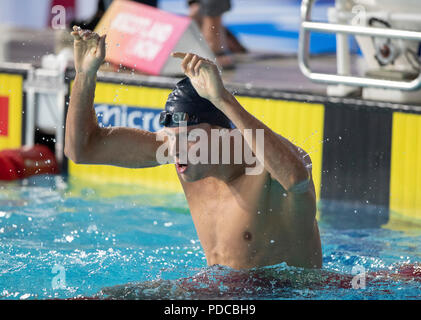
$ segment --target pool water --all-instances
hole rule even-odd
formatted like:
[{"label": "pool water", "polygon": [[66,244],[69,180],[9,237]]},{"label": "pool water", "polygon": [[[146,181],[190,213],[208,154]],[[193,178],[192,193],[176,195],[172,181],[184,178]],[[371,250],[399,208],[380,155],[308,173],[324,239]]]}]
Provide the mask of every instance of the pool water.
[{"label": "pool water", "polygon": [[[203,287],[219,287],[216,291],[208,292],[206,297],[261,299],[419,299],[421,295],[421,283],[418,277],[379,281],[367,278],[364,288],[357,289],[327,281],[315,286],[303,280],[307,277],[317,277],[318,273],[344,274],[352,277],[364,268],[365,272],[385,272],[396,274],[401,267],[421,261],[421,227],[415,223],[395,224],[395,228],[354,226],[338,228],[319,220],[323,252],[323,270],[313,271],[291,267],[283,263],[262,270],[289,280],[284,286],[274,286],[269,290],[257,288],[227,292],[221,277],[229,277],[237,272],[226,267],[208,267],[183,194],[166,194],[133,186],[90,184],[72,179],[68,180],[60,176],[37,176],[23,181],[0,184],[0,299],[43,299],[84,297],[96,295],[102,288],[131,283],[142,283],[146,281],[172,285],[179,279],[198,275],[208,275],[208,282],[199,285]],[[155,297],[172,298],[170,290],[166,292],[155,290]],[[126,298],[142,298],[146,295],[132,296]]]}]

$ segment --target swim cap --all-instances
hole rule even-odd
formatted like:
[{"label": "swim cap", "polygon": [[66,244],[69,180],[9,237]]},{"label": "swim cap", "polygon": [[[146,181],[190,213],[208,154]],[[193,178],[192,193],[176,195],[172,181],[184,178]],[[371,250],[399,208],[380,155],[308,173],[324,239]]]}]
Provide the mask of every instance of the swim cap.
[{"label": "swim cap", "polygon": [[161,115],[162,123],[165,127],[176,127],[179,125],[178,121],[174,121],[176,113],[185,113],[188,115],[181,120],[187,121],[187,125],[192,125],[202,123],[207,123],[213,125],[217,125],[226,128],[232,128],[231,122],[226,115],[207,99],[201,97],[197,92],[191,83],[190,79],[187,77],[177,83],[175,88],[169,95],[165,107],[165,111],[163,111]]}]

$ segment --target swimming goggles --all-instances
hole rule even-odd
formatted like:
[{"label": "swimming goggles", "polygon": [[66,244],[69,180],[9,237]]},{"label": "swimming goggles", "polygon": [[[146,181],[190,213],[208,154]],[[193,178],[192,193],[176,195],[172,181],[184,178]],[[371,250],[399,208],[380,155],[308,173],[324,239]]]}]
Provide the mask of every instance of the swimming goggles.
[{"label": "swimming goggles", "polygon": [[184,112],[173,112],[163,111],[160,113],[160,117],[159,122],[161,126],[171,127],[172,126],[178,125],[183,121],[187,122],[187,125],[190,125],[197,124],[199,121],[198,117],[193,115],[189,115],[188,113]]}]

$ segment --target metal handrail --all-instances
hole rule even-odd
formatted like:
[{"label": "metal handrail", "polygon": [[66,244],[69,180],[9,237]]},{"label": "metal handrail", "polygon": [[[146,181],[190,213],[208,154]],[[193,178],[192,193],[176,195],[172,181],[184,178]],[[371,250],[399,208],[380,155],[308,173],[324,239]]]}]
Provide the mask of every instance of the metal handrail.
[{"label": "metal handrail", "polygon": [[309,58],[309,49],[310,31],[314,31],[326,33],[334,33],[391,38],[407,40],[417,40],[421,42],[421,32],[381,28],[357,26],[353,26],[342,24],[324,23],[311,21],[311,13],[313,4],[316,0],[303,0],[301,6],[301,23],[299,39],[298,61],[300,69],[307,78],[315,82],[327,84],[339,84],[351,86],[366,87],[372,87],[388,89],[395,89],[409,91],[413,91],[421,88],[421,72],[417,78],[411,81],[397,81],[344,75],[320,73],[315,73],[311,71],[308,64]]}]

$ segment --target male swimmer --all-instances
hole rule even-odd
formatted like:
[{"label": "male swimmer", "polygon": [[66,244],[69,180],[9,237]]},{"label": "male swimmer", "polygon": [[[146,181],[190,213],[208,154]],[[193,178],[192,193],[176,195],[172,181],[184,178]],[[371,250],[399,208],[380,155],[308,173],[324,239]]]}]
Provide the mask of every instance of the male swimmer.
[{"label": "male swimmer", "polygon": [[[285,262],[290,266],[309,268],[320,268],[322,264],[321,244],[316,218],[316,204],[315,191],[312,179],[310,157],[304,151],[273,131],[245,110],[231,93],[226,90],[217,67],[214,63],[191,53],[173,53],[172,57],[182,59],[181,66],[187,78],[179,82],[169,97],[161,117],[161,123],[165,128],[159,133],[127,127],[99,127],[93,105],[96,82],[96,74],[106,54],[105,37],[90,31],[74,27],[74,55],[76,75],[68,109],[65,138],[65,155],[76,163],[111,165],[130,168],[142,168],[158,166],[157,155],[158,149],[165,143],[169,143],[169,151],[174,163],[187,200],[197,233],[204,250],[208,265],[222,265],[237,269],[246,269],[277,264]],[[246,174],[249,164],[231,162],[227,164],[198,163],[194,165],[188,158],[186,164],[179,160],[184,156],[179,152],[187,152],[195,144],[189,141],[186,150],[180,150],[178,141],[183,130],[190,131],[199,128],[210,134],[211,129],[225,129],[229,132],[239,131],[243,140],[264,167],[259,174]],[[264,131],[262,146],[256,136],[257,128]],[[158,134],[165,135],[164,141],[158,139]],[[251,129],[253,134],[244,134],[246,129]],[[210,143],[209,154],[215,151]],[[188,126],[179,127],[183,123]]]},{"label": "male swimmer", "polygon": [[[68,108],[65,142],[65,155],[77,163],[112,165],[131,168],[143,168],[157,166],[162,163],[156,159],[159,150],[166,142],[185,193],[195,226],[209,265],[213,267],[195,276],[172,281],[162,280],[104,288],[96,297],[121,298],[175,298],[228,296],[238,294],[270,294],[275,287],[323,288],[328,284],[342,288],[350,288],[352,276],[321,270],[322,260],[321,246],[317,222],[315,218],[316,208],[315,192],[311,172],[311,162],[308,154],[270,129],[247,112],[224,87],[217,66],[210,61],[193,54],[174,53],[173,57],[182,59],[181,66],[187,77],[178,83],[168,99],[160,120],[165,129],[156,133],[138,129],[122,127],[99,128],[93,105],[97,71],[105,56],[105,36],[101,37],[93,32],[75,27],[73,33],[76,76]],[[187,145],[187,150],[180,148],[179,140],[183,133],[199,128],[208,133],[213,129],[225,129],[232,133],[236,131],[265,167],[257,174],[247,174],[248,163],[194,163],[179,160],[196,145],[190,140]],[[367,281],[421,281],[421,264],[400,265],[397,273],[375,272],[367,275]],[[270,269],[257,267],[276,265],[284,261],[287,265],[311,269],[304,274],[299,269],[293,270]],[[262,128],[264,135],[263,146],[259,146],[255,131]],[[229,143],[231,155],[239,145]],[[224,276],[223,266],[230,267],[232,271]],[[245,134],[248,128],[254,130],[252,135]],[[215,153],[209,144],[209,154]],[[209,284],[204,289],[199,283]],[[224,286],[225,292],[220,291],[220,285]]]}]

